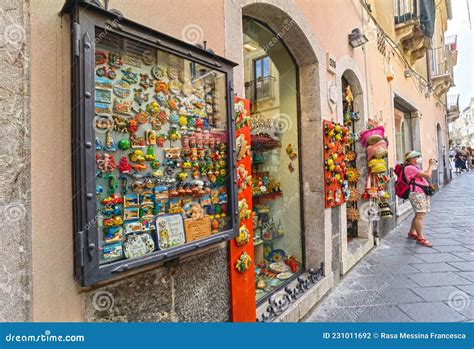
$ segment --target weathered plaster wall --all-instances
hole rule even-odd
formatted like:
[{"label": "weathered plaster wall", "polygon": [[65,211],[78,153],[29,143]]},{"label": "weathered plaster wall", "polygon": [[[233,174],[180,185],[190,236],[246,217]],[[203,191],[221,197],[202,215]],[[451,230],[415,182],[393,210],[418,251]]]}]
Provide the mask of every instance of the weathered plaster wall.
[{"label": "weathered plaster wall", "polygon": [[[147,271],[139,270],[137,275],[93,289],[81,290],[73,281],[73,254],[71,170],[71,87],[70,24],[67,16],[58,16],[63,0],[44,0],[31,3],[32,43],[31,91],[32,97],[32,175],[33,311],[33,321],[106,321],[117,320],[140,321],[226,321],[229,317],[229,293],[227,249],[225,245],[181,262],[174,273],[162,266]],[[139,2],[123,1],[110,1],[110,8],[116,8],[129,18],[184,40],[196,43],[207,39],[209,47],[222,54],[224,46],[223,34],[224,28],[222,3],[213,1],[172,1],[160,2],[143,0]],[[110,292],[116,305],[111,311],[99,311],[105,299],[97,296],[102,291]],[[16,251],[20,266],[21,254],[17,252],[19,245],[13,245],[11,254]],[[11,277],[23,275],[18,269],[12,269]],[[14,140],[22,141],[21,136],[15,136]],[[5,153],[5,161],[12,158]],[[16,233],[17,240],[24,236]],[[18,128],[22,130],[24,125],[19,123]],[[213,11],[206,10],[212,5]],[[15,229],[10,229],[12,236]]]},{"label": "weathered plaster wall", "polygon": [[2,126],[0,132],[0,171],[1,175],[0,188],[0,234],[2,242],[0,252],[0,321],[31,321],[31,228],[30,195],[30,153],[31,149],[30,138],[30,93],[29,78],[31,53],[30,46],[29,28],[30,24],[28,19],[29,3],[19,0],[5,0],[0,4],[0,76],[0,118]]}]

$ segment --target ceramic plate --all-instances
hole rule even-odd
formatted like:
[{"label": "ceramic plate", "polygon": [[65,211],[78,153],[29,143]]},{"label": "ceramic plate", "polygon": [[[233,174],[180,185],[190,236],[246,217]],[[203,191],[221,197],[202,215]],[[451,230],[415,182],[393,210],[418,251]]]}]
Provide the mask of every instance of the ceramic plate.
[{"label": "ceramic plate", "polygon": [[282,262],[276,262],[269,265],[270,270],[276,273],[280,273],[287,272],[289,269],[289,267],[285,264]]},{"label": "ceramic plate", "polygon": [[283,280],[289,279],[293,274],[289,272],[283,272],[277,275],[277,277],[278,279]]}]

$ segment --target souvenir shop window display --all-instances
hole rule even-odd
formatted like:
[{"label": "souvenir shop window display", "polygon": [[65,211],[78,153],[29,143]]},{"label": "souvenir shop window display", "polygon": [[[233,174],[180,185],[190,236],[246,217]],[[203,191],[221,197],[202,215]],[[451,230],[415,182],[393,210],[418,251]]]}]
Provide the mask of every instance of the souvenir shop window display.
[{"label": "souvenir shop window display", "polygon": [[[85,152],[75,159],[76,170],[85,174],[75,185],[79,197],[76,202],[76,225],[81,241],[78,245],[80,258],[77,262],[85,264],[85,258],[95,268],[86,275],[76,275],[83,286],[109,278],[119,272],[154,261],[163,261],[210,244],[233,238],[238,234],[237,218],[230,213],[237,209],[236,190],[236,174],[229,170],[234,162],[234,154],[228,150],[234,147],[231,105],[228,81],[231,76],[233,63],[192,46],[139,26],[135,29],[149,34],[133,38],[134,31],[123,37],[111,30],[104,35],[103,26],[114,14],[99,12],[105,17],[93,26],[81,28],[90,41],[83,43],[82,65],[75,65],[75,78],[86,82],[76,89],[76,97],[81,92],[87,96],[75,118],[75,137],[80,142],[88,142],[89,137],[95,140],[95,152],[91,154],[87,143]],[[93,203],[89,194],[83,200],[80,196],[89,182],[95,184],[95,199]],[[166,51],[171,41],[177,48],[173,54]],[[75,11],[76,20],[88,14]],[[121,26],[135,25],[122,18]],[[85,228],[84,223],[87,217],[94,217]],[[90,121],[91,126],[79,119],[79,115]],[[87,97],[88,91],[95,91],[92,98]],[[103,38],[94,42],[94,36]],[[95,52],[86,49],[94,46]]]},{"label": "souvenir shop window display", "polygon": [[[288,241],[291,237],[286,230],[296,228],[290,224],[282,222],[281,214],[284,210],[285,193],[282,189],[285,183],[281,183],[279,172],[286,171],[287,176],[297,176],[295,171],[296,161],[298,156],[296,147],[289,143],[284,147],[278,125],[275,120],[267,119],[262,115],[258,113],[251,117],[252,175],[251,179],[253,208],[254,249],[256,258],[255,276],[256,288],[256,300],[259,301],[276,289],[284,284],[301,270],[302,266],[301,259],[291,254],[291,250],[287,248]],[[293,143],[297,143],[297,139],[292,138]]]},{"label": "souvenir shop window display", "polygon": [[387,188],[389,181],[387,173],[388,171],[386,160],[388,152],[388,142],[384,135],[385,130],[381,120],[369,119],[366,129],[360,133],[361,143],[367,150],[368,170],[369,174],[367,180],[364,193],[361,195],[362,199],[369,200],[373,204],[369,219],[374,220],[378,220],[379,216],[383,218],[391,218],[393,215],[389,203],[387,202],[390,197]]}]

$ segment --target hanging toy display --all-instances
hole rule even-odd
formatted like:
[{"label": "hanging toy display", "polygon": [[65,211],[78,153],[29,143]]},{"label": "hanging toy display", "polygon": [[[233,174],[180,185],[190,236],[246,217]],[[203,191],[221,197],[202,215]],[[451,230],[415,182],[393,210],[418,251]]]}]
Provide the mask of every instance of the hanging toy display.
[{"label": "hanging toy display", "polygon": [[[324,161],[325,169],[324,173],[325,185],[325,207],[331,207],[339,205],[345,202],[347,196],[346,192],[349,188],[345,185],[343,189],[343,183],[346,176],[346,170],[345,155],[346,149],[350,144],[350,139],[348,135],[350,128],[340,124],[325,120],[323,121],[324,141]],[[291,159],[292,148],[287,148],[287,152]]]},{"label": "hanging toy display", "polygon": [[367,148],[367,156],[368,176],[364,192],[361,197],[364,199],[373,201],[374,204],[378,204],[380,216],[386,218],[393,217],[389,204],[385,201],[390,198],[390,196],[386,188],[389,181],[387,174],[387,165],[386,160],[388,144],[387,140],[384,137],[384,127],[373,119],[369,119],[366,130],[362,131],[360,135],[361,144]]}]

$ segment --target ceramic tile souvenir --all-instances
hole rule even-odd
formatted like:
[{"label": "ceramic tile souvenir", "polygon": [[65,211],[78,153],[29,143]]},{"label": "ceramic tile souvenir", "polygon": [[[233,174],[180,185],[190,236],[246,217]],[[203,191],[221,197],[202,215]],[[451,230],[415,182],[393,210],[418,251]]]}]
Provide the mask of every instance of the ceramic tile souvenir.
[{"label": "ceramic tile souvenir", "polygon": [[103,103],[95,103],[95,113],[98,114],[110,114],[112,111],[112,109],[110,105]]},{"label": "ceramic tile souvenir", "polygon": [[154,196],[153,192],[149,191],[146,191],[141,194],[141,203],[142,205],[149,204],[153,204],[154,202]]},{"label": "ceramic tile souvenir", "polygon": [[125,208],[124,211],[123,219],[126,221],[138,219],[140,218],[139,209],[138,207],[131,207],[129,208]]},{"label": "ceramic tile souvenir", "polygon": [[113,83],[113,91],[116,96],[121,98],[125,98],[129,97],[131,92],[130,87],[130,85],[125,81],[121,79],[119,79]]},{"label": "ceramic tile souvenir", "polygon": [[160,250],[172,247],[181,245],[185,243],[185,237],[183,221],[181,215],[168,215],[156,218],[156,230],[157,234],[158,246]]},{"label": "ceramic tile souvenir", "polygon": [[125,234],[138,233],[142,231],[143,229],[142,223],[137,221],[138,222],[135,222],[125,223],[123,226]]},{"label": "ceramic tile souvenir", "polygon": [[139,197],[136,195],[125,195],[123,198],[123,203],[125,208],[134,207],[138,207],[139,205]]},{"label": "ceramic tile souvenir", "polygon": [[95,81],[95,85],[96,89],[108,90],[112,90],[112,83],[109,79],[105,78],[96,77]]},{"label": "ceramic tile souvenir", "polygon": [[110,262],[123,258],[122,242],[118,242],[114,243],[105,245],[102,246],[102,258],[104,262]]},{"label": "ceramic tile souvenir", "polygon": [[152,204],[142,204],[140,208],[140,217],[143,218],[152,218],[154,214],[154,205]]},{"label": "ceramic tile souvenir", "polygon": [[137,258],[145,255],[154,251],[155,247],[155,244],[153,240],[150,235],[146,233],[140,234],[133,234],[127,235],[126,239],[123,244],[124,255],[128,259]]},{"label": "ceramic tile souvenir", "polygon": [[95,101],[97,102],[109,104],[111,103],[111,92],[110,90],[106,90],[96,89],[95,92]]}]

